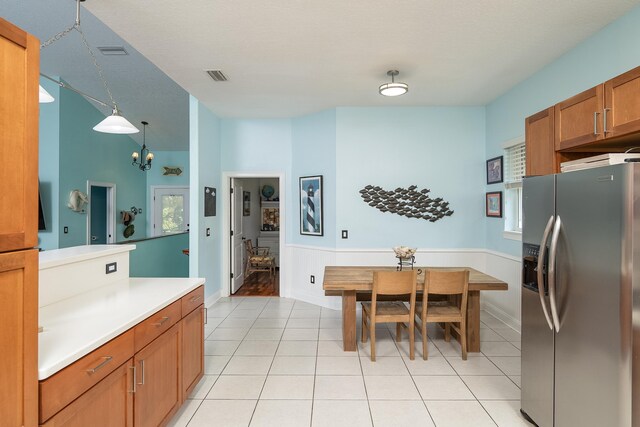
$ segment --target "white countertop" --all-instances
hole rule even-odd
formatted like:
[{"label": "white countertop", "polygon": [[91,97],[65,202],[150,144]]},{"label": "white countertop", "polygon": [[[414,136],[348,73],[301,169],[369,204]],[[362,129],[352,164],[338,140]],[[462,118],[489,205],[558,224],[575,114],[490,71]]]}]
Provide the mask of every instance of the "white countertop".
[{"label": "white countertop", "polygon": [[39,380],[45,379],[109,341],[159,310],[204,284],[204,278],[130,278],[76,296],[45,307],[41,307],[39,313],[39,324],[45,329],[39,334]]},{"label": "white countertop", "polygon": [[42,270],[60,265],[73,263],[95,258],[134,250],[137,246],[124,244],[122,245],[88,245],[71,247],[59,249],[43,251],[39,253],[39,269]]}]

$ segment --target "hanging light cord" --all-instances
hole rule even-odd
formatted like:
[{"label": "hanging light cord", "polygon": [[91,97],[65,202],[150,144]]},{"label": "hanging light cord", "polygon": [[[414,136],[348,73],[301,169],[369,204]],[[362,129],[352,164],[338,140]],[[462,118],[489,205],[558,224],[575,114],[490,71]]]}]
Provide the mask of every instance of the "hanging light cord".
[{"label": "hanging light cord", "polygon": [[77,5],[76,8],[76,18],[75,23],[71,26],[53,36],[41,44],[40,48],[42,49],[61,39],[75,29],[80,34],[83,44],[91,57],[94,65],[112,104],[114,109],[117,111],[117,105],[113,97],[107,82],[104,76],[102,69],[97,61],[95,55],[89,45],[80,25],[80,0],[76,0]]}]

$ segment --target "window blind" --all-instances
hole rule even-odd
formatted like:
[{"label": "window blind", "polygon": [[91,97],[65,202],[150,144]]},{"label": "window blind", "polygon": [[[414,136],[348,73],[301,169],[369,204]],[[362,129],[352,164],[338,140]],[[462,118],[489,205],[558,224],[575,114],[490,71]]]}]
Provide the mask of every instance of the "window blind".
[{"label": "window blind", "polygon": [[506,165],[505,182],[505,189],[518,188],[522,186],[522,179],[525,174],[526,166],[525,161],[526,159],[525,144],[521,143],[510,147],[506,149],[505,161]]}]

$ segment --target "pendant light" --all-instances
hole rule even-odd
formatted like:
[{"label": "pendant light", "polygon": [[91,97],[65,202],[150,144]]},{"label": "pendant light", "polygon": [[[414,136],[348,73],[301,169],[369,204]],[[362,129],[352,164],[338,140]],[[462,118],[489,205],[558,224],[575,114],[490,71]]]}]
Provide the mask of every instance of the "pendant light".
[{"label": "pendant light", "polygon": [[[99,132],[118,134],[130,134],[139,132],[140,131],[121,115],[107,82],[92,50],[87,41],[80,24],[80,2],[85,0],[76,0],[76,19],[74,24],[50,38],[40,45],[41,49],[46,47],[61,39],[69,33],[74,30],[80,34],[82,43],[88,53],[100,79],[110,99],[109,103],[99,100],[80,91],[61,81],[56,80],[41,73],[42,76],[56,83],[61,87],[71,90],[94,102],[112,109],[112,115],[106,118],[95,126],[93,129]],[[45,90],[41,87],[40,98],[43,99],[42,91]]]},{"label": "pendant light", "polygon": [[136,166],[143,172],[151,168],[151,163],[155,155],[146,147],[146,127],[149,123],[145,121],[142,121],[143,127],[143,144],[139,154],[136,150],[132,154],[132,165]]},{"label": "pendant light", "polygon": [[39,103],[50,103],[55,101],[54,97],[40,85],[39,86]]},{"label": "pendant light", "polygon": [[404,94],[408,92],[408,85],[405,83],[395,82],[394,78],[400,73],[396,70],[389,70],[386,75],[391,76],[393,82],[382,84],[379,88],[379,94],[386,96],[399,96]]}]

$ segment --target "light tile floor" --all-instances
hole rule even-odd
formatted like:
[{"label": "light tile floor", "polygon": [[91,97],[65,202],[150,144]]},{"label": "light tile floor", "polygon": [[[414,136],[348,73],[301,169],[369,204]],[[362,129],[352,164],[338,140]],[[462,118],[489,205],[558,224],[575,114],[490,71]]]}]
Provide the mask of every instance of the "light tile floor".
[{"label": "light tile floor", "polygon": [[[359,343],[357,352],[342,352],[341,333],[341,312],[286,298],[243,298],[221,299],[209,309],[205,335],[205,376],[170,424],[174,427],[291,426],[331,427],[350,426],[435,426],[439,427],[494,426],[504,427],[529,426],[520,415],[520,334],[487,313],[481,312],[482,353],[470,353],[467,361],[462,360],[458,342],[444,342],[442,331],[434,325],[429,326],[428,361],[422,360],[422,344],[417,336],[415,360],[410,361],[406,332],[401,343],[394,342],[395,325],[380,325],[377,329],[376,363],[370,361],[370,343]],[[358,338],[360,334],[360,312],[358,312]]]}]

